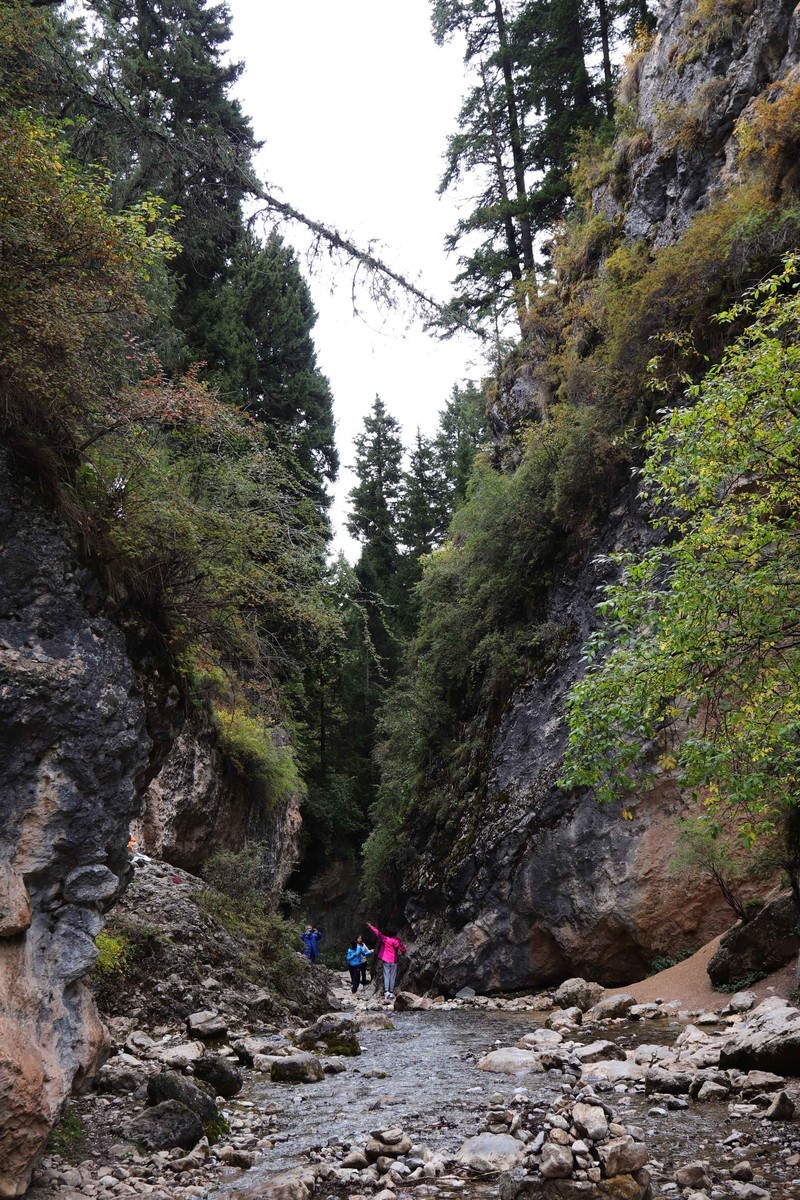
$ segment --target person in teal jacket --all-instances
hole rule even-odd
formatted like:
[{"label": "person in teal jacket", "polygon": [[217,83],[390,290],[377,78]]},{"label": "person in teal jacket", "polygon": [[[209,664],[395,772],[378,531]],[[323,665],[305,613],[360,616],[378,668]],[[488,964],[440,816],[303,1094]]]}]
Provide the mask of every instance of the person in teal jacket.
[{"label": "person in teal jacket", "polygon": [[372,954],[360,938],[356,938],[351,943],[346,953],[348,967],[350,974],[353,995],[357,992],[361,978],[362,966],[366,961],[366,957]]}]

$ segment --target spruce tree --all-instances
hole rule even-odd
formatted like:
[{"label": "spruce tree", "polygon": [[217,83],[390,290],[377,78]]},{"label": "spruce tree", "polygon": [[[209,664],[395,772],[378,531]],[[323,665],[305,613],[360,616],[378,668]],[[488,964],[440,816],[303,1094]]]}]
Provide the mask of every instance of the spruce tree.
[{"label": "spruce tree", "polygon": [[398,506],[401,492],[403,448],[399,422],[389,414],[382,400],[376,395],[372,410],[364,419],[364,430],[355,440],[355,471],[359,481],[349,494],[352,506],[347,522],[348,531],[362,542],[362,552],[357,569],[365,587],[385,598],[389,596],[399,556]]},{"label": "spruce tree", "polygon": [[223,394],[264,424],[274,442],[283,445],[294,460],[299,481],[323,515],[331,502],[325,486],[337,477],[339,462],[336,446],[332,396],[329,382],[319,369],[312,334],[317,315],[308,286],[301,273],[295,252],[274,231],[264,245],[250,233],[243,237],[234,254],[224,296],[224,318],[207,331],[208,359]]},{"label": "spruce tree", "polygon": [[241,203],[253,179],[251,156],[257,145],[248,119],[230,93],[243,67],[224,58],[231,31],[228,7],[205,0],[91,0],[92,18],[87,24],[82,53],[63,76],[63,112],[76,120],[69,135],[74,151],[85,163],[104,164],[111,173],[114,202],[121,208],[151,193],[180,210],[178,236],[182,249],[172,268],[180,283],[176,316],[194,356],[204,357],[206,330],[220,319],[220,291],[231,255],[242,233]]}]

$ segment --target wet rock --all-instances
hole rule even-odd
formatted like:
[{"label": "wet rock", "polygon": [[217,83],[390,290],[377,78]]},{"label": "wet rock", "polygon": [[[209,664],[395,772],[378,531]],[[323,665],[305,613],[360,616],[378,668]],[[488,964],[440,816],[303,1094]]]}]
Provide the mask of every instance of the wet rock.
[{"label": "wet rock", "polygon": [[540,1072],[543,1068],[538,1056],[530,1051],[514,1047],[495,1050],[484,1056],[476,1065],[479,1070],[492,1073],[516,1075],[532,1072]]},{"label": "wet rock", "polygon": [[634,997],[624,993],[603,998],[585,1013],[585,1021],[596,1021],[612,1019],[626,1016],[630,1009],[637,1005]]},{"label": "wet rock", "polygon": [[604,994],[604,988],[600,984],[587,981],[581,978],[573,978],[567,980],[557,988],[553,996],[553,1003],[563,1009],[576,1007],[584,1013],[598,1002]]},{"label": "wet rock", "polygon": [[731,1175],[732,1179],[744,1182],[753,1182],[754,1174],[751,1164],[745,1160],[734,1165],[731,1171]]},{"label": "wet rock", "polygon": [[525,1148],[522,1143],[511,1135],[506,1133],[497,1134],[485,1132],[466,1140],[456,1155],[457,1162],[478,1173],[485,1173],[510,1170],[520,1162],[524,1156]]},{"label": "wet rock", "polygon": [[719,1061],[721,1067],[734,1067],[745,1071],[756,1069],[787,1075],[800,1074],[800,1010],[775,998],[766,1000],[757,1006],[739,1026],[721,1048]]},{"label": "wet rock", "polygon": [[198,1115],[203,1122],[214,1120],[218,1117],[218,1109],[214,1099],[188,1078],[172,1071],[164,1071],[151,1076],[147,1083],[147,1095],[149,1104],[157,1106],[166,1101],[175,1101]]},{"label": "wet rock", "polygon": [[322,1045],[328,1053],[347,1056],[357,1056],[361,1054],[361,1048],[357,1036],[356,1022],[352,1015],[340,1013],[327,1013],[318,1018],[313,1025],[299,1031],[295,1037],[295,1044],[302,1049],[309,1049]]},{"label": "wet rock", "polygon": [[168,1100],[146,1111],[127,1123],[123,1130],[125,1137],[133,1142],[140,1143],[148,1150],[166,1150],[178,1147],[190,1150],[200,1141],[204,1133],[201,1120],[197,1113],[175,1100]]},{"label": "wet rock", "polygon": [[292,1055],[273,1059],[270,1064],[270,1077],[273,1082],[304,1083],[317,1082],[324,1078],[323,1068],[319,1060],[315,1055],[308,1053]]},{"label": "wet rock", "polygon": [[238,1094],[242,1087],[242,1074],[229,1060],[213,1055],[205,1055],[194,1063],[194,1072],[195,1078],[208,1083],[217,1095],[227,1098],[231,1098]]},{"label": "wet rock", "polygon": [[221,1039],[226,1037],[228,1029],[227,1022],[220,1014],[213,1010],[204,1010],[189,1015],[187,1019],[187,1029],[190,1036],[203,1039]]},{"label": "wet rock", "polygon": [[591,1063],[616,1059],[622,1061],[626,1059],[626,1052],[615,1043],[607,1040],[599,1040],[578,1048],[574,1052],[575,1058],[582,1063]]}]

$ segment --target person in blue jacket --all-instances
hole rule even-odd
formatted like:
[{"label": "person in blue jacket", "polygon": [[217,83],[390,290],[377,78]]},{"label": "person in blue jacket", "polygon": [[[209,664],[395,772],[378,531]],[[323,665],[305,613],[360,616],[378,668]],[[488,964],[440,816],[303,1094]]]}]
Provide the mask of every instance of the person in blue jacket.
[{"label": "person in blue jacket", "polygon": [[305,955],[311,962],[315,962],[319,956],[319,949],[318,944],[323,936],[322,932],[308,923],[300,936],[305,945]]},{"label": "person in blue jacket", "polygon": [[362,972],[365,968],[366,958],[373,952],[364,945],[362,938],[358,937],[352,941],[346,953],[347,963],[351,978],[352,992],[356,994],[360,982],[366,983],[366,979],[362,977]]}]

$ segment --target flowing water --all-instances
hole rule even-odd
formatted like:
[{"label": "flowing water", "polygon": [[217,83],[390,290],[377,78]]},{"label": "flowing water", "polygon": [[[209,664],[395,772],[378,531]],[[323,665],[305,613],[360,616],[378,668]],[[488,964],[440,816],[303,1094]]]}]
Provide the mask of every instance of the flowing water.
[{"label": "flowing water", "polygon": [[[359,1036],[363,1054],[347,1061],[347,1071],[311,1085],[257,1083],[244,1098],[280,1111],[280,1129],[286,1135],[247,1176],[216,1195],[234,1195],[240,1187],[249,1191],[269,1177],[307,1166],[315,1153],[334,1139],[347,1146],[362,1146],[373,1129],[401,1126],[416,1143],[453,1154],[468,1136],[480,1131],[490,1098],[500,1093],[509,1102],[516,1089],[525,1089],[543,1112],[560,1092],[565,1077],[558,1072],[519,1076],[495,1075],[476,1070],[476,1060],[497,1045],[511,1045],[541,1022],[536,1015],[472,1010],[439,1011],[391,1014],[394,1030],[364,1030]],[[685,1108],[660,1115],[651,1112],[663,1104],[635,1091],[604,1092],[622,1123],[642,1127],[651,1154],[655,1196],[679,1197],[672,1179],[676,1167],[701,1159],[726,1170],[745,1158],[750,1160],[759,1184],[769,1190],[770,1200],[800,1200],[800,1167],[787,1166],[786,1158],[800,1150],[800,1132],[796,1124],[773,1124],[754,1117],[730,1117],[727,1103],[690,1104]],[[682,1027],[677,1021],[624,1022],[600,1034],[628,1049],[643,1043],[672,1043]],[[462,1195],[496,1195],[496,1189],[466,1184]],[[735,1196],[733,1185],[723,1182],[715,1196]],[[575,1039],[586,1042],[594,1039],[586,1032]]]}]

